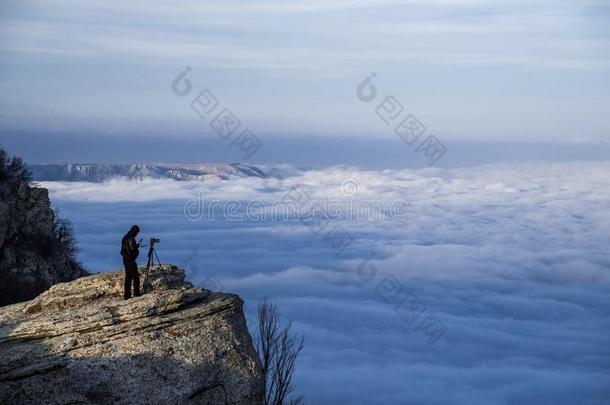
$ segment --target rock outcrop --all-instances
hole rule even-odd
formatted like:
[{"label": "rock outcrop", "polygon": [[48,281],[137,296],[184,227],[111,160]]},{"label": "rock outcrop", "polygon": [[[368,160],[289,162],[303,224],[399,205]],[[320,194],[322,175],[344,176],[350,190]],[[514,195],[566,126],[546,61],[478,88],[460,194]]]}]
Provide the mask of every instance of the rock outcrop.
[{"label": "rock outcrop", "polygon": [[87,273],[72,257],[72,253],[66,248],[66,241],[61,239],[67,233],[59,234],[58,226],[68,226],[65,222],[58,222],[51,208],[47,189],[30,186],[26,180],[3,173],[0,180],[0,306],[31,299],[57,282],[70,281]]},{"label": "rock outcrop", "polygon": [[260,404],[263,391],[262,374],[242,310],[243,301],[236,295],[196,288],[186,281],[184,271],[174,266],[164,265],[151,270],[146,294],[126,301],[122,299],[123,272],[104,273],[80,278],[71,282],[57,284],[33,300],[0,308],[0,404],[56,403],[67,404],[133,404],[148,403],[171,404]]}]

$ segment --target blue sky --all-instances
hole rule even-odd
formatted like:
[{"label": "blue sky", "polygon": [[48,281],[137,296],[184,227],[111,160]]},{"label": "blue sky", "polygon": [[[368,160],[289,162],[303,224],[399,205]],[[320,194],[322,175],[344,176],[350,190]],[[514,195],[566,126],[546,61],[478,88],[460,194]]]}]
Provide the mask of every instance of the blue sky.
[{"label": "blue sky", "polygon": [[107,1],[1,1],[0,6],[0,128],[7,130],[78,131],[84,135],[132,133],[174,135],[191,134],[203,125],[184,100],[170,92],[170,82],[186,65],[194,68],[189,76],[195,89],[208,88],[252,130],[262,136],[354,136],[375,138],[395,136],[375,117],[374,106],[360,102],[355,96],[356,86],[371,72],[377,73],[376,85],[381,95],[393,95],[443,140],[607,141],[610,124],[607,113],[610,102],[610,9],[605,1],[486,1],[474,0],[354,1],[186,1],[179,4],[156,1],[111,2]]}]

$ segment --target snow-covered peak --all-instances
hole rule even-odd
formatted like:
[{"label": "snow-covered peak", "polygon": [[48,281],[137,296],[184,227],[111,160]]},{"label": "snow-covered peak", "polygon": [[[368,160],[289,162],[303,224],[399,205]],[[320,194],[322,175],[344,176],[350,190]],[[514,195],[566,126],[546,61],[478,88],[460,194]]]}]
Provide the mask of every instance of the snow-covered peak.
[{"label": "snow-covered peak", "polygon": [[137,180],[151,179],[171,179],[179,181],[196,180],[225,180],[237,177],[265,177],[264,173],[259,167],[238,163],[185,164],[125,164],[121,165],[109,164],[87,164],[73,163],[70,164],[29,165],[28,168],[32,173],[34,181],[72,181],[101,182],[115,178],[125,178]]}]

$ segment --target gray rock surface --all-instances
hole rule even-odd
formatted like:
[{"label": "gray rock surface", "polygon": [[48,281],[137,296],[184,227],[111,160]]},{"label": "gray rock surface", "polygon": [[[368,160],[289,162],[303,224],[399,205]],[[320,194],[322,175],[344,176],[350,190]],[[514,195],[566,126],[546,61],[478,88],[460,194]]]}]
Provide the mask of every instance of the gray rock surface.
[{"label": "gray rock surface", "polygon": [[64,246],[53,233],[54,225],[54,214],[51,208],[47,189],[30,186],[27,182],[9,181],[1,181],[0,186],[0,306],[31,299],[57,282],[70,281],[87,273],[66,251]]},{"label": "gray rock surface", "polygon": [[242,310],[243,302],[238,296],[194,287],[186,281],[184,271],[174,266],[164,265],[151,270],[147,294],[126,301],[122,299],[123,272],[102,273],[55,285],[33,300],[0,308],[0,404],[60,403],[65,404],[138,404],[143,403],[176,404],[260,404],[263,390],[262,374]]}]

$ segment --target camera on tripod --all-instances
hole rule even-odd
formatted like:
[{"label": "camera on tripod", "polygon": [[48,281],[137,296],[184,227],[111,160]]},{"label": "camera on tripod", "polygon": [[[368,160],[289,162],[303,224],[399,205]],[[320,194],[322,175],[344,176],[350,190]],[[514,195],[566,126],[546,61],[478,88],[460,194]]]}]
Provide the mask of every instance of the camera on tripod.
[{"label": "camera on tripod", "polygon": [[146,292],[148,285],[148,278],[150,271],[151,267],[155,265],[155,259],[156,259],[158,267],[161,267],[161,264],[156,252],[155,247],[155,243],[160,243],[160,238],[150,238],[150,241],[148,255],[148,260],[144,280],[143,289],[143,293],[147,293]]}]

